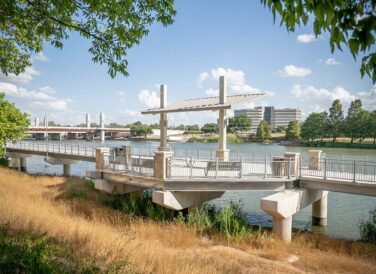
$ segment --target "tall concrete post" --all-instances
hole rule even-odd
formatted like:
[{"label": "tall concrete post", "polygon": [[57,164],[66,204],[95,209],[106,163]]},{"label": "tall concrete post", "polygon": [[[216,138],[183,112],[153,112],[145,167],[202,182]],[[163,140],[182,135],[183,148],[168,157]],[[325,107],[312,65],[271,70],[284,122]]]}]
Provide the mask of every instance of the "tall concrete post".
[{"label": "tall concrete post", "polygon": [[39,126],[39,121],[38,117],[35,117],[34,124],[35,126]]},{"label": "tall concrete post", "polygon": [[88,112],[86,115],[86,127],[89,128],[91,127],[90,116],[90,115]]},{"label": "tall concrete post", "polygon": [[105,127],[104,122],[105,116],[104,118],[104,113],[101,112],[100,115],[100,138],[101,142],[104,142],[105,140],[105,133],[104,129]]},{"label": "tall concrete post", "polygon": [[323,196],[317,201],[312,204],[312,225],[319,226],[326,226],[327,224],[327,218],[328,198],[328,191],[323,191]]},{"label": "tall concrete post", "polygon": [[63,164],[63,172],[64,176],[70,176],[71,174],[71,164]]},{"label": "tall concrete post", "polygon": [[[160,145],[158,149],[155,153],[154,162],[154,176],[162,180],[166,179],[167,175],[167,160],[172,154],[169,147],[167,143],[167,128],[168,124],[167,117],[167,113],[160,113]],[[167,85],[160,85],[160,108],[162,109],[167,106]]]},{"label": "tall concrete post", "polygon": [[20,160],[20,170],[23,172],[27,172],[27,158],[25,157],[21,157]]},{"label": "tall concrete post", "polygon": [[[167,113],[160,113],[160,145],[158,149],[160,151],[168,151],[170,150],[167,143],[167,130],[168,124],[167,117]],[[162,109],[166,107],[167,105],[167,85],[161,85],[160,88],[160,108]]]},{"label": "tall concrete post", "polygon": [[[220,109],[219,112],[218,126],[219,128],[219,136],[218,147],[216,155],[219,161],[228,161],[229,155],[229,149],[228,151],[226,147],[227,139],[227,121],[226,112],[228,112],[224,109]],[[219,103],[221,104],[225,104],[227,100],[227,81],[225,77],[226,76],[220,76],[219,79]]]},{"label": "tall concrete post", "polygon": [[292,228],[292,216],[289,216],[285,218],[275,217],[273,215],[272,224],[272,232],[279,238],[286,243],[290,243],[292,238],[292,232],[291,234]]}]

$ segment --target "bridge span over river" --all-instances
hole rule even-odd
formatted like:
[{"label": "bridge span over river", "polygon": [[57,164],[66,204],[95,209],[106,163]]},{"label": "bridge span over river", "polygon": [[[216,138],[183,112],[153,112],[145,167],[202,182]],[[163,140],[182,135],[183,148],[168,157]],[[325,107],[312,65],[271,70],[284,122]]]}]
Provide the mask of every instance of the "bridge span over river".
[{"label": "bridge span over river", "polygon": [[[86,161],[95,162],[96,170],[86,172],[86,176],[94,179],[96,189],[110,193],[133,193],[140,196],[145,189],[151,189],[153,202],[175,210],[199,208],[204,202],[220,197],[227,191],[275,191],[276,193],[262,199],[260,207],[273,218],[273,232],[286,242],[291,242],[292,216],[312,203],[312,224],[325,226],[327,222],[327,196],[330,191],[372,196],[376,196],[376,162],[324,157],[320,150],[310,150],[308,158],[301,157],[299,153],[287,153],[270,157],[255,157],[245,154],[230,152],[226,147],[226,136],[227,116],[226,112],[232,105],[251,101],[263,94],[246,94],[231,96],[226,96],[226,79],[221,75],[219,83],[219,97],[200,98],[167,105],[167,85],[161,85],[160,96],[161,100],[160,108],[143,111],[143,114],[160,114],[160,147],[141,149],[125,145],[119,148],[63,145],[58,143],[49,143],[23,142],[6,145],[6,154],[10,161],[10,165],[25,171],[27,167],[26,157],[33,155],[42,155],[48,163],[64,166],[64,175],[70,175],[70,166],[78,161]],[[219,140],[217,149],[209,152],[200,151],[172,150],[167,143],[167,113],[177,112],[202,111],[211,110],[219,112]]]},{"label": "bridge span over river", "polygon": [[220,161],[216,155],[215,151],[196,151],[184,149],[175,149],[170,151],[168,157],[160,157],[158,147],[141,147],[124,146],[119,148],[99,146],[76,146],[57,143],[27,142],[12,143],[6,145],[6,154],[10,161],[10,166],[27,171],[27,157],[34,155],[45,156],[45,161],[51,164],[64,165],[64,175],[69,176],[71,165],[81,161],[86,161],[96,163],[96,170],[86,172],[86,176],[94,180],[96,188],[107,193],[133,193],[140,195],[144,189],[153,189],[153,202],[175,210],[190,209],[201,206],[205,202],[222,196],[225,191],[273,191],[277,193],[261,199],[261,208],[273,217],[273,231],[288,243],[291,239],[292,216],[308,205],[313,204],[312,217],[313,223],[317,225],[326,225],[327,213],[327,196],[329,191],[371,196],[376,196],[376,162],[326,157],[318,150],[310,150],[308,158],[301,157],[299,153],[287,153],[283,155],[267,157],[257,157],[239,153],[229,153],[228,161]]}]

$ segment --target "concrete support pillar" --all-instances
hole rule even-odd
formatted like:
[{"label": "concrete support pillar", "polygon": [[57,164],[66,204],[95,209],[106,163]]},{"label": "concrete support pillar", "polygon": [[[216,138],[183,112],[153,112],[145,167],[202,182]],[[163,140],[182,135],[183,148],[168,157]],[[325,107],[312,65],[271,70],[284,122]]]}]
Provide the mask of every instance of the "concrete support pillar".
[{"label": "concrete support pillar", "polygon": [[162,180],[166,179],[168,174],[167,160],[169,158],[172,156],[172,152],[166,151],[157,151],[155,152],[154,161],[154,177]]},{"label": "concrete support pillar", "polygon": [[290,243],[291,241],[292,233],[291,235],[292,227],[292,216],[291,216],[284,218],[275,217],[273,216],[272,226],[272,230],[275,235],[283,241],[287,243]]},{"label": "concrete support pillar", "polygon": [[63,164],[63,175],[66,176],[70,176],[71,174],[71,164]]},{"label": "concrete support pillar", "polygon": [[[222,110],[219,110],[219,117],[218,121],[219,133],[218,147],[216,155],[219,161],[228,161],[229,157],[229,151],[226,146],[227,140],[227,119],[226,112],[228,112],[224,109],[220,109]],[[219,79],[219,103],[221,104],[225,104],[227,99],[227,82],[225,76],[220,76]]]},{"label": "concrete support pillar", "polygon": [[[158,149],[160,151],[169,151],[170,149],[167,142],[167,128],[168,126],[167,113],[160,113],[160,145]],[[162,109],[166,107],[167,105],[167,85],[161,85],[160,88],[160,108]]]},{"label": "concrete support pillar", "polygon": [[182,192],[176,191],[162,191],[154,190],[152,197],[153,202],[165,207],[175,210],[180,210],[187,209],[192,208],[191,211],[195,207],[200,207],[204,202],[212,200],[218,198],[222,196],[224,192],[223,191],[209,192],[192,192],[186,191]]},{"label": "concrete support pillar", "polygon": [[20,166],[21,168],[20,158],[8,158],[9,162],[9,167],[13,169],[21,171],[19,170],[21,169]]},{"label": "concrete support pillar", "polygon": [[292,216],[299,211],[304,208],[318,201],[323,198],[327,195],[327,191],[316,190],[301,189],[297,190],[286,190],[286,191],[277,193],[261,199],[261,209],[273,217],[273,232],[275,232],[277,236],[287,243],[291,243]]},{"label": "concrete support pillar", "polygon": [[104,132],[105,124],[105,118],[104,113],[101,112],[100,115],[100,141],[103,142],[105,141],[105,130]]},{"label": "concrete support pillar", "polygon": [[[290,152],[286,152],[285,154],[284,152],[284,157],[287,162],[286,168],[287,168],[285,173],[287,177],[288,174],[289,176],[289,171],[291,176],[300,176],[300,153]],[[290,168],[290,171],[287,169]]]},{"label": "concrete support pillar", "polygon": [[34,124],[34,126],[38,127],[39,125],[39,121],[38,117],[35,117]]},{"label": "concrete support pillar", "polygon": [[86,115],[86,127],[89,128],[91,127],[90,115],[88,112]]},{"label": "concrete support pillar", "polygon": [[109,160],[110,152],[110,148],[102,147],[98,148],[96,148],[96,170],[103,170],[109,167]]},{"label": "concrete support pillar", "polygon": [[321,199],[320,199],[312,204],[312,225],[321,226],[326,226],[327,224],[327,218],[328,198],[328,191],[324,191]]},{"label": "concrete support pillar", "polygon": [[314,170],[321,170],[320,162],[321,156],[322,151],[320,150],[310,150],[308,151],[309,155],[308,163],[309,169]]},{"label": "concrete support pillar", "polygon": [[27,159],[26,157],[22,157],[21,159],[20,157],[20,171],[25,172],[27,172]]}]

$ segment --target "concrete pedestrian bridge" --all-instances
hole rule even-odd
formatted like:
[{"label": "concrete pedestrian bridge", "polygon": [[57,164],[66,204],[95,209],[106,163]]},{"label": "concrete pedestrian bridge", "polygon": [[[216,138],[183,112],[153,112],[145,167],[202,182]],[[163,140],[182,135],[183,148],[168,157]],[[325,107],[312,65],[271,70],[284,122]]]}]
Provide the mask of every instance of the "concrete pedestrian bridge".
[{"label": "concrete pedestrian bridge", "polygon": [[[132,193],[140,196],[145,189],[152,189],[153,202],[174,210],[190,209],[199,207],[205,202],[220,197],[227,191],[272,191],[276,193],[262,199],[260,207],[273,218],[273,232],[286,242],[291,242],[292,216],[304,208],[312,204],[312,224],[325,226],[327,222],[327,196],[329,191],[371,196],[376,196],[376,161],[361,161],[353,159],[335,158],[322,155],[321,150],[311,150],[305,159],[298,153],[288,152],[281,155],[262,157],[246,154],[230,152],[226,147],[226,109],[231,108],[231,104],[237,103],[242,100],[251,100],[261,95],[251,95],[239,97],[233,97],[227,101],[225,77],[220,77],[220,96],[196,100],[166,106],[167,86],[161,85],[161,108],[145,111],[146,114],[160,114],[161,143],[159,147],[140,148],[129,146],[114,148],[99,146],[74,146],[48,143],[24,142],[6,145],[6,154],[10,161],[10,166],[26,171],[27,165],[26,158],[32,155],[45,156],[45,162],[64,166],[64,175],[70,175],[70,166],[78,161],[95,162],[96,170],[86,171],[86,176],[94,180],[96,189],[112,194]],[[179,149],[172,149],[167,142],[167,112],[207,110],[211,108],[219,112],[219,142],[217,150],[210,151]]]}]

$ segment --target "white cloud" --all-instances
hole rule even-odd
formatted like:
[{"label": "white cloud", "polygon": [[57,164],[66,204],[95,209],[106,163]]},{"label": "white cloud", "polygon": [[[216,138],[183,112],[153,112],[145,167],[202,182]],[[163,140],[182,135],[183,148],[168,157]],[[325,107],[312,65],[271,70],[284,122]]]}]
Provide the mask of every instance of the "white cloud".
[{"label": "white cloud", "polygon": [[313,34],[302,34],[297,36],[297,41],[300,43],[310,43],[315,41],[316,40],[316,36]]},{"label": "white cloud", "polygon": [[[214,84],[218,87],[218,82],[219,76],[226,76],[229,93],[258,93],[262,92],[260,89],[253,87],[246,83],[246,79],[245,74],[242,70],[236,70],[229,68],[226,69],[221,67],[217,67],[219,68],[214,68],[209,71],[211,72],[204,72],[200,73],[199,78],[199,86],[202,87],[205,82],[210,82],[210,84]],[[218,96],[218,89],[215,89],[211,87],[206,89],[205,93],[209,96]]]},{"label": "white cloud", "polygon": [[308,112],[328,110],[332,103],[335,99],[339,99],[343,105],[344,109],[347,109],[351,102],[357,98],[357,97],[344,88],[340,86],[334,88],[330,90],[323,88],[317,88],[313,86],[307,86],[295,85],[291,91],[292,95],[301,101],[307,103],[307,108]]},{"label": "white cloud", "polygon": [[143,90],[141,90],[138,95],[139,102],[146,106],[150,108],[155,108],[160,106],[160,101],[159,97],[155,91]]},{"label": "white cloud", "polygon": [[141,115],[140,111],[130,110],[124,110],[122,113],[123,115],[128,117],[135,118],[137,117],[138,118],[142,117],[142,113]]},{"label": "white cloud", "polygon": [[278,71],[279,76],[284,78],[285,77],[304,77],[312,73],[310,69],[309,68],[297,67],[293,65],[287,65],[282,69]]},{"label": "white cloud", "polygon": [[33,90],[29,91],[25,88],[19,87],[14,84],[10,83],[0,82],[0,90],[5,93],[8,97],[15,98],[19,100],[23,101],[32,109],[39,111],[51,111],[55,112],[70,111],[67,105],[73,101],[69,99],[60,99],[42,90],[46,90],[46,87],[42,88],[37,91]]},{"label": "white cloud", "polygon": [[45,93],[50,94],[55,94],[57,91],[51,87],[50,86],[47,86],[39,88],[39,90]]},{"label": "white cloud", "polygon": [[48,61],[48,57],[42,52],[40,52],[35,55],[35,59],[42,62],[46,62]]},{"label": "white cloud", "polygon": [[334,59],[336,58],[329,58],[325,61],[326,65],[335,65],[340,63],[336,60]]},{"label": "white cloud", "polygon": [[214,89],[210,88],[205,91],[205,92],[207,96],[212,97],[218,96],[219,92],[219,91],[218,89]]},{"label": "white cloud", "polygon": [[1,80],[14,83],[17,84],[27,84],[31,82],[34,76],[41,74],[31,66],[25,69],[25,72],[22,73],[18,75],[11,73],[7,75],[0,73],[0,80]]},{"label": "white cloud", "polygon": [[364,108],[371,111],[376,110],[376,85],[375,85],[368,91],[364,91],[358,92],[355,94],[362,102]]},{"label": "white cloud", "polygon": [[199,74],[198,83],[199,86],[202,87],[202,83],[206,80],[209,79],[210,76],[208,72],[203,72]]}]

